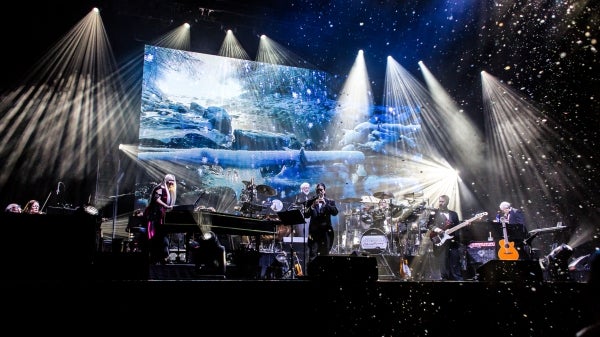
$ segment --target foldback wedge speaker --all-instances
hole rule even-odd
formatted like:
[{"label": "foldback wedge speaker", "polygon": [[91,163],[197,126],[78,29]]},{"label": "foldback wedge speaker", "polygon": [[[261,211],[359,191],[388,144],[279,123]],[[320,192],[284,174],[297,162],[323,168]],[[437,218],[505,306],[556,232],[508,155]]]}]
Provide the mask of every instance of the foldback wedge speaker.
[{"label": "foldback wedge speaker", "polygon": [[522,282],[543,282],[543,275],[541,267],[538,261],[516,260],[490,260],[478,268],[477,269],[478,279],[485,282],[517,281]]},{"label": "foldback wedge speaker", "polygon": [[317,257],[307,265],[307,270],[308,278],[321,281],[329,281],[355,283],[356,282],[373,282],[378,280],[378,274],[377,261],[375,257],[369,256],[330,255],[322,255]]}]

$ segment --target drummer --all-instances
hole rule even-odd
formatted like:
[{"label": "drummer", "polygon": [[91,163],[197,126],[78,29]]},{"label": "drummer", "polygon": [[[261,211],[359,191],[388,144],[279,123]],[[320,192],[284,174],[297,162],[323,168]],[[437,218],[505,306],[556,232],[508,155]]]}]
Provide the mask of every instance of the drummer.
[{"label": "drummer", "polygon": [[371,228],[376,228],[381,230],[385,232],[389,232],[389,228],[385,227],[389,225],[386,220],[389,216],[389,206],[386,199],[380,199],[378,203],[378,207],[371,211],[371,214],[373,221]]}]

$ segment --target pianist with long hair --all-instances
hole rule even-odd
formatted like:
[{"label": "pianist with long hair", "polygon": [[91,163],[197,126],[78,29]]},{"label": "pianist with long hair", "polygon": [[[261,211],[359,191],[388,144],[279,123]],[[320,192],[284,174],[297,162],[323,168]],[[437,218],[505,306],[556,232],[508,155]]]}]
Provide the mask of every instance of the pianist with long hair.
[{"label": "pianist with long hair", "polygon": [[169,241],[168,232],[163,228],[165,221],[166,212],[172,210],[175,204],[177,195],[176,190],[177,188],[175,176],[172,174],[166,174],[162,182],[155,186],[150,194],[149,203],[144,212],[145,219],[146,219],[149,244],[150,264],[165,264],[169,262]]}]

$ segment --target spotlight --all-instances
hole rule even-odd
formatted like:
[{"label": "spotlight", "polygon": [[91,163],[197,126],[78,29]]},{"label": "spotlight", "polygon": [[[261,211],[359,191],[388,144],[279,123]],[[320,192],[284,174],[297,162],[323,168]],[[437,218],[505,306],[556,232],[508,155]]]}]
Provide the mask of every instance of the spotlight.
[{"label": "spotlight", "polygon": [[226,263],[226,259],[225,248],[220,243],[214,232],[210,231],[200,236],[197,240],[192,240],[190,243],[192,260],[195,265],[196,272],[200,275],[225,275]]},{"label": "spotlight", "polygon": [[573,253],[573,249],[568,245],[564,243],[554,249],[546,256],[540,260],[540,265],[543,270],[548,272],[550,278],[554,280],[563,281],[570,280],[568,261]]},{"label": "spotlight", "polygon": [[279,279],[283,278],[289,270],[289,266],[287,254],[282,251],[276,255],[274,260],[271,263],[265,270],[265,279]]}]

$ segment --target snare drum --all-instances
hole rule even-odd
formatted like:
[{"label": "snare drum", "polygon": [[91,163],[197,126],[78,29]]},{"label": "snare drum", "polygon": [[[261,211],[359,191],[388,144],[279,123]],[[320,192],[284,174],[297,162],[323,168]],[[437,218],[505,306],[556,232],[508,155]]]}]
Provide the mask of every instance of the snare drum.
[{"label": "snare drum", "polygon": [[388,245],[388,239],[386,235],[381,229],[371,228],[364,232],[360,240],[360,248],[365,251],[372,253],[381,253],[387,249]]}]

